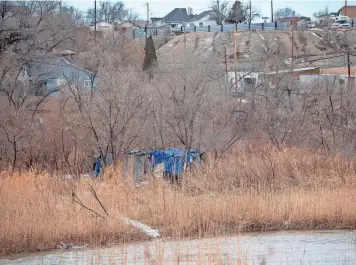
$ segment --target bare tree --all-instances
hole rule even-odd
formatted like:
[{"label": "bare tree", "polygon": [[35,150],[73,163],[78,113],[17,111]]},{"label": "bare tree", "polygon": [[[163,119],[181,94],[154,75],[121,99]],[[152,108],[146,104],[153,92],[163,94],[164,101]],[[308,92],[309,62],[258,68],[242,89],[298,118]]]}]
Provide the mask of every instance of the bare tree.
[{"label": "bare tree", "polygon": [[321,16],[327,15],[325,16],[329,15],[328,6],[326,6],[324,10],[321,10],[314,13],[313,14],[314,17],[317,18]]},{"label": "bare tree", "polygon": [[237,103],[229,100],[226,95],[226,91],[221,89],[218,80],[224,77],[223,68],[217,67],[217,61],[214,56],[204,59],[192,51],[187,51],[184,55],[173,59],[172,63],[160,64],[158,68],[159,73],[154,80],[153,102],[154,112],[154,122],[156,125],[157,134],[163,146],[170,145],[182,146],[186,150],[194,148],[216,151],[217,153],[221,153],[227,150],[239,139],[247,132],[244,128],[237,128],[233,113]]},{"label": "bare tree", "polygon": [[225,20],[228,15],[229,11],[229,4],[227,1],[223,1],[213,0],[210,7],[213,11],[213,12],[210,17],[210,19],[214,20],[218,25],[222,25],[224,20]]},{"label": "bare tree", "polygon": [[41,107],[48,99],[51,94],[57,91],[57,87],[51,90],[43,90],[43,93],[34,93],[33,87],[29,82],[28,69],[33,60],[39,56],[44,56],[73,38],[73,33],[76,25],[76,21],[60,12],[60,2],[51,1],[45,2],[1,2],[1,3],[0,44],[0,98],[2,107],[0,110],[0,116],[3,117],[0,121],[1,134],[4,136],[2,144],[6,145],[10,159],[6,162],[4,166],[21,167],[26,159],[25,154],[29,154],[31,148],[36,139],[36,134],[41,131],[41,127],[39,123]]},{"label": "bare tree", "polygon": [[[110,23],[115,22],[121,22],[124,20],[134,20],[138,18],[138,15],[133,11],[125,8],[125,6],[123,2],[119,1],[114,3],[106,1],[102,1],[104,2],[100,2],[99,8],[97,9],[96,20],[99,21],[105,21]],[[88,17],[93,23],[94,19],[94,9],[92,8],[88,10]]]},{"label": "bare tree", "polygon": [[289,18],[293,17],[295,16],[295,12],[292,8],[288,7],[286,7],[284,8],[279,9],[275,12],[274,16],[276,19]]}]

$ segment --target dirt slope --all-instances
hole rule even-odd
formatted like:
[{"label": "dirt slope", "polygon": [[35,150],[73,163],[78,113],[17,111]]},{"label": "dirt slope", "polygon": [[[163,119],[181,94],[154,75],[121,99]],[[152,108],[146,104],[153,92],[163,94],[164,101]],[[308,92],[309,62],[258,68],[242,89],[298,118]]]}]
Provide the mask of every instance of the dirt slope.
[{"label": "dirt slope", "polygon": [[[288,58],[292,56],[292,31],[245,31],[237,33],[237,46],[238,62],[250,61],[260,61],[267,57],[273,57]],[[177,36],[157,50],[159,60],[167,60],[167,55],[178,54],[184,52],[186,45],[187,49],[191,50],[200,55],[207,58],[215,53],[220,58],[222,63],[224,62],[225,52],[225,45],[227,50],[228,63],[233,65],[234,57],[234,40],[233,33],[223,33],[216,32],[212,33],[192,33],[186,34],[186,44],[184,40],[184,35]],[[319,56],[335,53],[336,49],[324,41],[322,37],[310,31],[294,31],[294,56],[300,57]]]}]

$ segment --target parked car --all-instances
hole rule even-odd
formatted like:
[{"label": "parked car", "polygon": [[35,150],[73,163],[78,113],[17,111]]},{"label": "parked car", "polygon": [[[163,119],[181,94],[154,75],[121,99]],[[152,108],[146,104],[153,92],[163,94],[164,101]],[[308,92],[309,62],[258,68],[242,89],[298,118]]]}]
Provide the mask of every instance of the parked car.
[{"label": "parked car", "polygon": [[307,24],[308,28],[315,28],[316,26],[314,22],[309,21]]},{"label": "parked car", "polygon": [[339,16],[335,18],[335,23],[338,23],[339,24],[339,28],[350,28],[350,21],[349,17],[345,16]]}]

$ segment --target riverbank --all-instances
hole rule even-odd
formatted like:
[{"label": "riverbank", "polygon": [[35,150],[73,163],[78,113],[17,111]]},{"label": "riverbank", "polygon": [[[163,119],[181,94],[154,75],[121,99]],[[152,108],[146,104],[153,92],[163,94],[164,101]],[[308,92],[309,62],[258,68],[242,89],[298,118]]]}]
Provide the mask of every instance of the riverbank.
[{"label": "riverbank", "polygon": [[5,254],[53,249],[61,242],[95,246],[143,240],[147,240],[148,236],[121,221],[120,216],[143,222],[159,230],[163,236],[175,239],[190,237],[221,236],[240,232],[306,229],[352,229],[356,227],[356,207],[354,203],[356,194],[356,161],[336,156],[327,156],[306,150],[290,149],[279,151],[271,151],[267,149],[251,149],[247,148],[218,162],[209,159],[202,171],[191,172],[186,175],[181,187],[169,186],[158,180],[138,188],[122,180],[120,169],[107,173],[103,181],[80,182],[60,179],[52,175],[27,172],[10,177],[5,173],[1,174],[0,185],[0,254]]},{"label": "riverbank", "polygon": [[306,264],[310,265],[325,264],[337,265],[342,264],[353,264],[356,258],[355,245],[356,231],[334,230],[332,231],[297,231],[250,233],[225,237],[221,237],[198,239],[189,239],[177,241],[159,240],[98,248],[90,248],[81,250],[42,252],[29,255],[15,255],[10,259],[0,258],[0,265],[78,265],[125,265],[169,264],[224,265],[231,265],[235,264],[246,265],[254,264],[265,265],[277,265],[284,264],[295,265]]}]

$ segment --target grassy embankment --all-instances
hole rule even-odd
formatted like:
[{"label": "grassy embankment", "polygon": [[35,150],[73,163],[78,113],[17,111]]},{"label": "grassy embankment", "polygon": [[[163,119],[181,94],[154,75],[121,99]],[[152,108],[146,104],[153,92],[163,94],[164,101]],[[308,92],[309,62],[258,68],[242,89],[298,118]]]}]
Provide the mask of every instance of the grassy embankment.
[{"label": "grassy embankment", "polygon": [[[61,241],[82,244],[98,245],[116,242],[147,239],[146,236],[119,220],[120,215],[142,221],[160,230],[163,235],[178,238],[194,236],[198,237],[228,234],[244,231],[263,231],[283,229],[315,229],[356,228],[356,160],[349,160],[336,156],[326,156],[307,150],[288,149],[281,151],[270,151],[266,149],[252,150],[244,149],[220,162],[207,161],[205,168],[201,171],[186,175],[181,189],[165,185],[159,181],[137,188],[123,181],[119,169],[113,172],[108,172],[103,182],[96,181],[90,182],[98,197],[108,214],[106,214],[93,194],[88,183],[64,180],[46,174],[24,173],[10,177],[4,171],[0,178],[0,254],[19,252],[52,249]],[[85,206],[96,212],[91,211],[76,203],[80,201]]]}]

